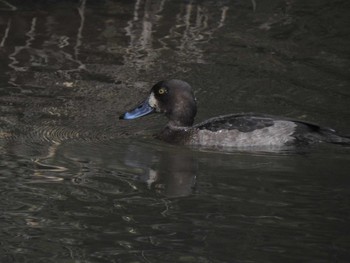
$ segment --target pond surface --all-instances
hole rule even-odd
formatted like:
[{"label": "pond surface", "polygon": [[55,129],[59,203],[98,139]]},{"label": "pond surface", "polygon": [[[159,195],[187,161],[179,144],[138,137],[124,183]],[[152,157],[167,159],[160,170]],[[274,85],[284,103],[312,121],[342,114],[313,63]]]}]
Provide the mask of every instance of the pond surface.
[{"label": "pond surface", "polygon": [[152,134],[161,129],[165,123],[164,117],[156,115],[132,121],[119,121],[118,116],[142,100],[156,81],[171,78],[185,79],[194,87],[199,109],[197,122],[217,115],[238,112],[257,112],[292,117],[332,127],[346,134],[350,134],[350,35],[349,20],[350,2],[345,0],[304,1],[300,0],[170,1],[165,0],[109,1],[34,1],[0,0],[0,166],[0,262],[265,262],[350,262],[350,147],[324,144],[296,150],[278,152],[259,150],[215,150],[174,146],[153,139]]}]

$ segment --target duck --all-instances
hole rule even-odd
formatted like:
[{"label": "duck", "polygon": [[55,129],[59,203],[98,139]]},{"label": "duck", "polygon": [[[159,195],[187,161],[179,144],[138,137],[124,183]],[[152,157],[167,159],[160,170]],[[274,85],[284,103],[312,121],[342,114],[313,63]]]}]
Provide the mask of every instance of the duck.
[{"label": "duck", "polygon": [[223,115],[209,119],[203,122],[193,125],[197,111],[197,102],[190,84],[182,80],[176,79],[159,81],[152,87],[148,96],[143,102],[131,110],[124,113],[118,118],[124,120],[130,120],[146,116],[153,113],[162,113],[167,117],[168,121],[167,125],[155,137],[168,143],[175,144],[195,146],[218,147],[263,147],[268,146],[276,147],[306,145],[322,142],[340,144],[346,144],[350,145],[350,136],[344,136],[337,134],[334,129],[322,127],[313,123],[265,114],[245,113]]}]

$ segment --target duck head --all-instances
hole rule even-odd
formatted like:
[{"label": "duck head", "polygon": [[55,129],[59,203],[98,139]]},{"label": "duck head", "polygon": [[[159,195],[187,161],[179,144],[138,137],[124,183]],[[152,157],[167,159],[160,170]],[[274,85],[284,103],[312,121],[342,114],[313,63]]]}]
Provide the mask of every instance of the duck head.
[{"label": "duck head", "polygon": [[169,125],[182,126],[192,126],[197,109],[196,105],[196,101],[190,85],[185,81],[173,79],[174,80],[161,81],[153,86],[147,99],[138,106],[132,110],[127,112],[120,116],[120,119],[130,120],[131,119],[135,119],[153,113],[163,113],[169,120]]}]

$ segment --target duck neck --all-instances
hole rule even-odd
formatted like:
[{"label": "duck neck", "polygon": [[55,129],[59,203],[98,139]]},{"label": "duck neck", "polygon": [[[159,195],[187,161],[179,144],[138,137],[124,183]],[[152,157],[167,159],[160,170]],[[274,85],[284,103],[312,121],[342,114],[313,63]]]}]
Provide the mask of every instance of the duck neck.
[{"label": "duck neck", "polygon": [[172,127],[191,127],[193,123],[193,121],[191,122],[184,122],[177,120],[170,120],[167,125],[167,126]]},{"label": "duck neck", "polygon": [[165,114],[169,120],[169,125],[173,126],[184,127],[190,127],[193,125],[195,116],[197,111],[196,105],[194,101],[193,103],[188,104],[188,105],[180,103],[172,108],[172,109]]},{"label": "duck neck", "polygon": [[169,121],[168,126],[179,127],[190,127],[192,126],[194,121],[194,117],[189,115],[190,114],[171,114],[173,115],[169,116]]}]

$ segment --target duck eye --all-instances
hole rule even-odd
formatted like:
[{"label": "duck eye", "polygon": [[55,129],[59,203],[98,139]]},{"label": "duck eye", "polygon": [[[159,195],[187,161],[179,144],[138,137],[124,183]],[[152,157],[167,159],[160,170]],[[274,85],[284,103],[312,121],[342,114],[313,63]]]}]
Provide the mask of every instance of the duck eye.
[{"label": "duck eye", "polygon": [[158,94],[163,95],[165,92],[166,94],[166,89],[165,88],[161,88],[158,90]]}]

